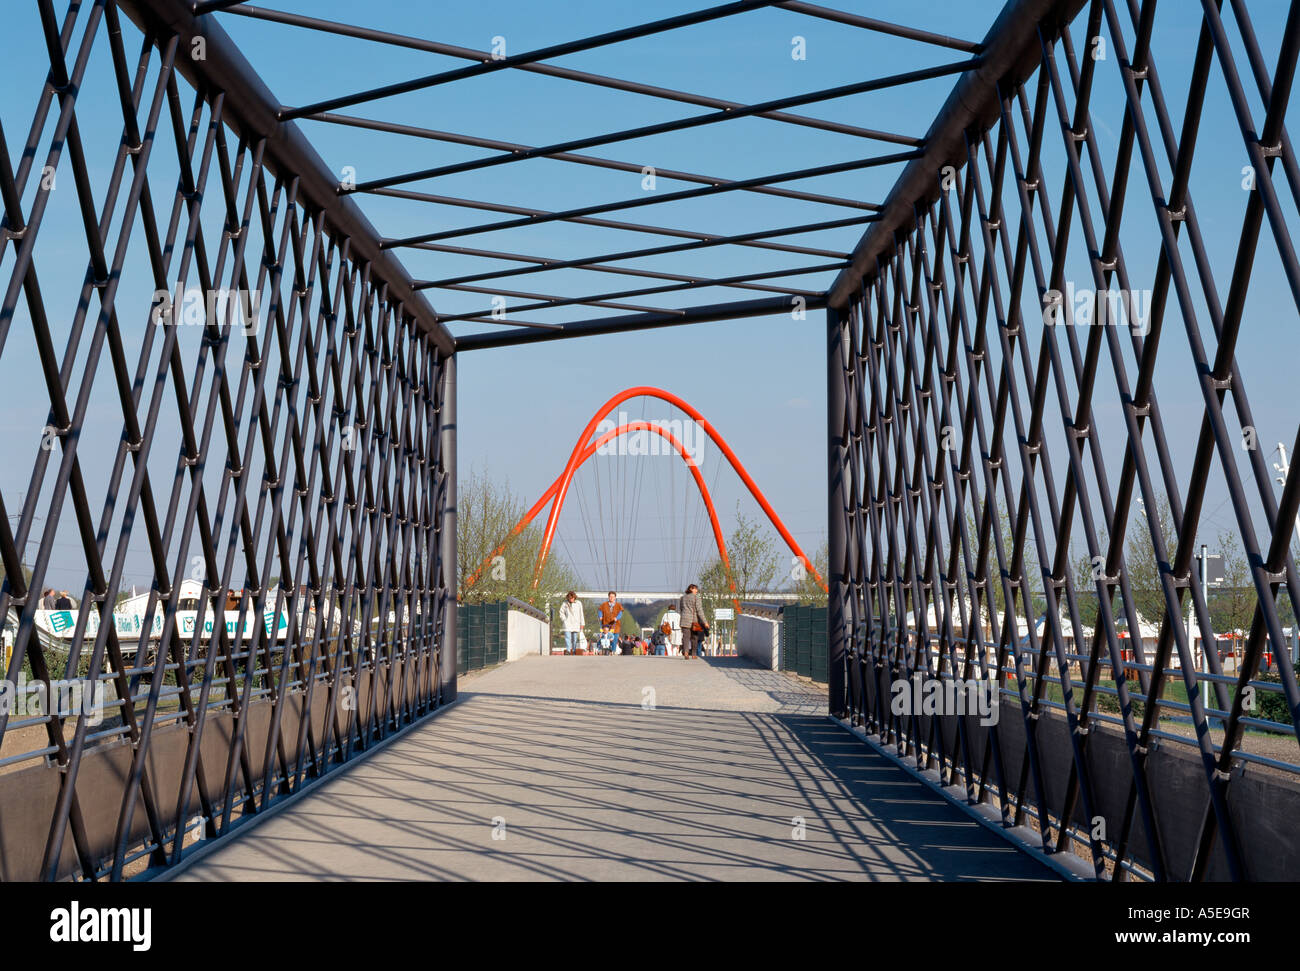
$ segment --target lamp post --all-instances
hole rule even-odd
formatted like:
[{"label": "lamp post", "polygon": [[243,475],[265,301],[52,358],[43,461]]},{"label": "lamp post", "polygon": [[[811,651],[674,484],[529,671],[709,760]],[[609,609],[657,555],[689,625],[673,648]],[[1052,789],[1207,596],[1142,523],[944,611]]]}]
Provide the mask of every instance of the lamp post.
[{"label": "lamp post", "polygon": [[[1279,442],[1276,450],[1279,456],[1279,462],[1273,464],[1273,468],[1278,474],[1275,480],[1284,487],[1290,472],[1290,465],[1287,456],[1285,443]],[[1300,537],[1300,514],[1297,514],[1293,525],[1298,539]]]},{"label": "lamp post", "polygon": [[[1284,486],[1290,473],[1290,467],[1286,452],[1285,443],[1279,442],[1276,450],[1279,456],[1279,462],[1273,464],[1273,468],[1278,474],[1275,481]],[[1292,659],[1300,663],[1300,621],[1293,628],[1292,642]],[[1300,513],[1298,513],[1294,523],[1294,527],[1297,537],[1300,538]]]},{"label": "lamp post", "polygon": [[[1197,558],[1202,590],[1207,590],[1208,574],[1208,554],[1207,545],[1202,542]],[[1194,599],[1188,596],[1188,608],[1187,627],[1189,639],[1193,644],[1195,639],[1194,628]],[[1208,655],[1209,648],[1203,635],[1201,641],[1201,661],[1199,666],[1201,675],[1209,675]],[[1209,704],[1209,682],[1206,677],[1201,676],[1203,705],[1208,708]]]}]

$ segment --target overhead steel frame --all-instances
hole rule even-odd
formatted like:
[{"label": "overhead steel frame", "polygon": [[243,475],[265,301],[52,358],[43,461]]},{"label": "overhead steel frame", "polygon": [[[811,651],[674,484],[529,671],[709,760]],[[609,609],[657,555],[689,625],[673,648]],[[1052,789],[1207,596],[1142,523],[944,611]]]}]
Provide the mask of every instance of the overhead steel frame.
[{"label": "overhead steel frame", "polygon": [[[455,390],[451,337],[352,201],[335,193],[335,179],[218,26],[194,20],[188,3],[99,0],[70,4],[61,24],[50,0],[37,0],[50,67],[26,141],[13,148],[0,130],[0,179],[4,208],[0,342],[7,338],[24,299],[51,405],[20,514],[0,508],[1,617],[17,612],[16,638],[6,674],[11,684],[25,673],[45,685],[79,676],[108,690],[104,722],[82,707],[34,713],[0,710],[5,776],[0,791],[0,879],[119,879],[175,864],[197,839],[219,837],[455,698]],[[70,507],[86,568],[73,635],[63,651],[42,642],[34,624],[57,530]],[[104,195],[96,199],[77,115],[91,53],[107,45],[123,122]],[[86,269],[75,304],[40,288],[54,253],[38,245],[56,182],[43,174],[68,172],[85,237]],[[117,300],[126,256],[142,247],[156,291],[261,294],[261,314],[237,318],[235,300],[205,319],[186,359],[181,304]],[[114,383],[123,427],[105,488],[93,492],[78,452],[95,379]],[[143,537],[154,575],[139,637],[93,621],[117,604],[132,532]],[[212,640],[180,636],[182,585],[199,581],[192,631],[213,623]],[[180,430],[179,453],[149,461],[162,429]],[[56,349],[50,316],[74,312],[66,350]],[[155,196],[158,170],[180,173],[176,185]],[[237,621],[222,623],[232,596],[239,600]],[[125,351],[143,331],[137,363]],[[25,576],[28,544],[37,552]]]},{"label": "overhead steel frame", "polygon": [[[927,772],[960,801],[1049,854],[1081,856],[1101,880],[1295,879],[1300,856],[1293,831],[1298,758],[1269,758],[1243,744],[1244,730],[1263,727],[1249,703],[1263,692],[1281,693],[1300,740],[1300,698],[1279,615],[1279,592],[1300,604],[1300,580],[1288,549],[1300,497],[1300,475],[1293,466],[1278,499],[1262,450],[1246,448],[1254,421],[1236,354],[1257,247],[1272,244],[1295,310],[1300,310],[1300,273],[1292,233],[1300,174],[1284,122],[1300,46],[1300,3],[1267,29],[1282,41],[1277,65],[1266,65],[1244,0],[1227,2],[1247,64],[1239,68],[1220,2],[1204,0],[1182,127],[1175,128],[1152,50],[1156,0],[1011,3],[986,40],[984,67],[963,77],[927,137],[925,156],[910,165],[828,295],[831,712]],[[1196,630],[1212,640],[1206,596],[1192,558],[1212,476],[1226,490],[1258,600],[1240,671],[1225,675],[1215,650],[1199,672],[1184,622],[1190,600]],[[1226,295],[1215,284],[1188,182],[1212,71],[1227,85],[1235,131],[1252,175]],[[1160,228],[1149,331],[1122,326],[1073,327],[1074,306],[1061,306],[1069,257],[1082,248],[1093,293],[1135,293],[1122,221],[1137,209]],[[1205,411],[1190,471],[1174,464],[1158,402],[1157,352],[1174,340],[1190,352]],[[968,717],[932,717],[890,705],[896,683],[993,678],[1006,708],[994,729]],[[1157,639],[1120,638],[1141,625],[1125,560],[1127,538],[1144,530],[1154,546],[1165,613]],[[1124,111],[1114,158],[1099,150],[1091,98],[1107,70],[1122,83]],[[1119,402],[1125,449],[1117,480],[1106,471],[1097,408]],[[1064,425],[1066,469],[1054,469],[1044,425],[1048,415]],[[1086,582],[1076,573],[1072,540],[1084,547],[1093,567]],[[1184,737],[1160,724],[1170,714],[1190,719],[1195,737]],[[1277,660],[1281,684],[1259,680],[1265,650]],[[1172,508],[1172,536],[1166,537],[1157,512],[1163,492]],[[1087,624],[1097,632],[1086,650],[1067,635]],[[1173,680],[1182,681],[1189,704],[1167,697]],[[1035,625],[1034,593],[1046,600],[1042,629]],[[1110,56],[1088,56],[1099,42]],[[1098,709],[1109,697],[1119,714]]]},{"label": "overhead steel frame", "polygon": [[[84,717],[41,716],[50,764],[21,770],[50,809],[48,829],[5,848],[6,875],[121,877],[134,866],[174,864],[183,854],[195,801],[202,833],[220,836],[349,756],[454,697],[455,351],[787,311],[828,307],[832,711],[900,743],[1011,825],[1029,822],[1049,852],[1082,847],[1098,874],[1182,877],[1269,875],[1268,840],[1240,838],[1245,781],[1236,777],[1247,689],[1283,691],[1295,723],[1298,693],[1286,656],[1281,689],[1254,680],[1265,644],[1279,642],[1278,590],[1298,591],[1285,540],[1300,497],[1295,475],[1275,500],[1260,455],[1249,460],[1270,535],[1253,531],[1242,478],[1228,460],[1227,395],[1244,423],[1250,414],[1234,353],[1257,241],[1266,218],[1294,297],[1300,277],[1272,171],[1279,157],[1294,200],[1299,177],[1284,125],[1300,32],[1293,3],[1279,62],[1270,78],[1241,0],[1229,0],[1267,117],[1258,137],[1216,0],[1206,0],[1184,131],[1174,134],[1149,48],[1155,3],[1129,0],[1133,55],[1111,0],[1090,0],[1087,38],[1107,37],[1128,101],[1116,174],[1107,184],[1088,114],[1097,61],[1076,59],[1068,28],[1084,0],[1013,0],[977,45],[806,3],[745,0],[499,60],[479,51],[215,0],[94,0],[79,35],[77,2],[59,27],[50,0],[38,0],[52,67],[17,172],[2,141],[3,255],[13,260],[0,323],[6,332],[24,295],[38,345],[60,460],[51,485],[42,451],[15,530],[0,515],[1,610],[20,610],[12,674],[26,665],[44,682],[56,676],[31,623],[58,519],[70,495],[88,568],[83,605],[115,601],[132,524],[143,521],[155,573],[148,612],[162,617],[161,651],[142,633],[132,658],[109,623],[91,632],[82,609],[65,668],[113,684],[118,723],[91,733]],[[559,67],[545,59],[767,6],[956,50],[971,58],[751,106]],[[631,164],[577,150],[752,116],[902,145],[908,150],[743,180],[664,170],[698,189],[556,212],[414,192],[399,185],[538,157],[631,171]],[[1193,534],[1217,453],[1261,597],[1242,673],[1227,677],[1210,658],[1215,707],[1201,705],[1185,633],[1167,622],[1153,652],[1124,658],[1115,625],[1138,623],[1123,564],[1130,500],[1139,494],[1153,508],[1156,472],[1172,497],[1178,534]],[[705,115],[543,146],[527,146],[335,114],[333,109],[509,68],[711,108]],[[578,297],[527,295],[547,307],[580,303],[643,311],[632,315],[450,338],[420,291],[465,288],[519,271],[415,282],[390,254],[404,247],[530,264],[527,273],[564,267],[779,293],[773,297],[668,310],[615,303],[634,291]],[[1115,328],[1092,328],[1083,348],[1072,329],[1046,327],[1035,364],[1021,298],[1059,291],[1072,231],[1084,234],[1097,290],[1128,283],[1119,227],[1135,157],[1163,232],[1152,333],[1133,337],[1137,386],[1114,364],[1129,443],[1117,493],[1110,497],[1092,412],[1103,348],[1120,361]],[[477,61],[474,66],[292,109],[278,105],[212,18],[216,10]],[[569,261],[450,245],[460,235],[558,220],[690,240],[679,248],[738,245],[847,261],[826,295],[767,282],[791,271],[704,280],[609,264],[654,253],[650,248]],[[206,326],[194,376],[186,380],[173,317],[148,333],[133,380],[118,327],[117,275],[138,217],[155,277],[267,293],[271,328],[247,338],[238,384],[227,377],[232,317]],[[1226,307],[1213,291],[1187,184],[1207,77],[1218,60],[1259,188],[1249,201]],[[46,162],[72,169],[89,255],[71,343],[61,363],[54,349],[33,255],[49,193],[37,187],[22,209],[47,118],[56,123]],[[497,150],[497,155],[340,187],[293,123],[297,117]],[[609,212],[739,190],[870,212],[756,233],[722,235],[609,220]],[[888,676],[952,677],[956,671],[1014,675],[1021,736],[890,713],[880,690]],[[1155,398],[1154,362],[1172,285],[1207,406],[1190,492],[1177,493]],[[788,109],[946,75],[960,75],[953,94],[923,139],[798,115]],[[108,192],[97,216],[74,114],[87,58],[104,24],[125,124]],[[1158,720],[1173,650],[1189,694],[1205,801],[1189,836],[1150,780],[1171,771]],[[96,526],[76,451],[92,378],[106,342],[125,424],[102,516]],[[295,618],[283,642],[241,622],[206,652],[177,638],[178,599],[195,525],[204,585],[196,622],[239,581],[253,612]],[[364,193],[511,214],[517,219],[400,239],[379,237],[349,198]],[[1066,649],[1059,609],[1079,631],[1083,608],[1067,563],[1075,518],[1097,562],[1098,637],[1084,657]],[[893,163],[907,166],[882,205],[786,188],[788,182]],[[159,518],[147,466],[169,377],[183,438],[166,515]],[[1185,592],[1204,632],[1209,616],[1186,542],[1167,551],[1150,511],[1168,617],[1179,617]],[[146,171],[165,107],[181,174],[164,237]],[[1060,497],[1041,435],[1052,392],[1068,429],[1069,474]],[[856,221],[870,226],[852,255],[775,240]],[[1185,230],[1218,343],[1212,360],[1202,345],[1179,241]],[[1041,148],[1056,119],[1065,151],[1060,212],[1053,216]],[[219,172],[222,239],[210,259],[199,218],[214,159]],[[133,77],[118,19],[119,5],[146,34]],[[1096,710],[1104,667],[1115,673],[1121,719]],[[1037,573],[1049,608],[1043,639],[1026,619]],[[227,460],[213,499],[201,472],[224,443]],[[91,356],[72,404],[68,399],[79,348]],[[51,493],[46,524],[32,537],[41,486]],[[181,75],[196,94],[188,117],[180,96]],[[980,605],[1000,603],[987,638]],[[20,551],[39,544],[29,583]],[[99,308],[89,344],[81,347],[90,306]],[[270,571],[294,580],[269,596]],[[1014,522],[1003,537],[998,502]],[[133,477],[118,505],[128,457]],[[201,40],[205,57],[181,56]]]},{"label": "overhead steel frame", "polygon": [[[220,837],[455,697],[455,350],[763,314],[822,308],[825,295],[774,280],[844,267],[849,255],[780,238],[873,221],[880,205],[792,188],[789,182],[918,160],[924,147],[916,137],[795,114],[788,109],[963,72],[978,62],[978,44],[803,3],[779,4],[795,12],[959,52],[968,58],[752,106],[545,64],[549,58],[777,5],[773,0],[743,0],[502,59],[448,45],[215,0],[72,0],[60,23],[52,0],[37,0],[50,68],[26,142],[13,154],[0,129],[1,264],[8,281],[0,311],[0,345],[24,302],[51,405],[20,514],[0,513],[0,615],[17,617],[9,678],[28,672],[47,687],[78,674],[110,690],[104,726],[85,712],[1,713],[0,879],[119,879],[175,866],[199,840]],[[897,145],[903,150],[742,180],[664,168],[662,175],[697,187],[557,213],[410,191],[403,183],[534,158],[629,171],[640,167],[575,151],[659,133],[712,126],[747,116]],[[530,71],[703,107],[706,114],[544,146],[528,146],[335,114],[334,109],[500,70]],[[282,107],[214,18],[219,11],[478,61],[469,67],[297,108]],[[568,267],[668,281],[662,286],[579,297],[524,294],[542,309],[579,303],[641,312],[628,317],[520,326],[455,342],[422,293],[433,288],[476,290],[496,278]],[[498,155],[351,186],[340,185],[294,122],[298,117],[491,149]],[[730,192],[748,192],[852,210],[852,215],[748,233],[711,233],[609,220],[610,212]],[[59,167],[71,172],[86,245],[86,266],[67,347],[60,358],[37,271],[50,260],[38,243]],[[451,245],[445,240],[491,229],[554,220],[688,241],[567,261]],[[123,127],[107,189],[98,199],[76,115],[96,47],[107,46]],[[506,213],[514,220],[400,239],[383,239],[353,201],[364,194]],[[703,279],[615,264],[654,255],[731,245],[831,259],[830,263]],[[58,645],[37,631],[36,618],[68,500],[87,568],[70,639]],[[115,389],[124,423],[103,497],[89,487],[79,444],[97,380]],[[400,248],[459,253],[533,266],[438,281],[414,281],[394,255]],[[138,638],[100,620],[121,598],[127,551],[142,536],[153,572]],[[692,308],[659,309],[616,298],[717,286],[779,295]],[[219,313],[200,314],[197,343],[185,340],[181,303],[158,299],[176,290],[235,295]],[[127,257],[142,242],[156,296],[147,307],[120,290]],[[155,205],[150,173],[179,171],[168,213]],[[133,314],[146,329],[133,370],[123,328]],[[247,329],[235,314],[258,295],[267,320]],[[170,429],[181,432],[176,462],[151,458]],[[182,632],[213,626],[211,641]],[[45,747],[29,742],[28,728],[45,734]],[[160,471],[172,480],[163,506]],[[38,548],[29,574],[23,553]],[[124,13],[141,33],[124,32]]]},{"label": "overhead steel frame", "polygon": [[[417,283],[418,288],[471,291],[538,301],[515,309],[525,311],[584,305],[639,311],[634,317],[581,320],[563,324],[525,321],[477,311],[441,319],[478,321],[509,330],[460,336],[458,350],[720,319],[820,305],[820,291],[801,290],[784,281],[792,276],[838,269],[836,264],[785,267],[722,277],[694,277],[614,264],[631,259],[701,248],[731,245],[847,260],[847,253],[779,241],[783,237],[874,220],[879,204],[793,188],[788,183],[841,173],[903,164],[921,156],[922,140],[913,136],[793,113],[790,109],[962,73],[979,63],[980,44],[793,0],[740,0],[503,58],[433,40],[281,11],[218,0],[195,5],[200,12],[211,11],[374,43],[474,61],[473,65],[280,110],[279,116],[492,150],[493,154],[451,164],[429,167],[338,187],[341,195],[377,195],[420,203],[508,213],[516,218],[381,240],[384,249],[426,250],[531,264]],[[547,59],[731,17],[769,6],[959,53],[959,59],[756,104],[745,104],[544,63]],[[695,188],[649,194],[557,212],[405,189],[409,183],[544,158],[572,164],[641,173],[643,164],[583,154],[579,150],[673,132],[700,129],[752,117],[902,146],[902,150],[745,179],[660,168],[656,177],[696,184]],[[348,114],[337,111],[506,69],[517,70],[712,109],[702,114],[540,146],[527,145]],[[707,233],[607,219],[608,214],[734,192],[756,193],[858,211],[853,216],[740,234]],[[470,235],[536,226],[557,221],[688,239],[693,242],[573,259],[561,259],[452,245],[448,241]],[[674,280],[666,286],[568,297],[506,290],[488,285],[499,279],[566,268]],[[752,300],[680,310],[617,303],[618,298],[725,286],[781,294],[784,306],[775,298],[751,312]]]}]

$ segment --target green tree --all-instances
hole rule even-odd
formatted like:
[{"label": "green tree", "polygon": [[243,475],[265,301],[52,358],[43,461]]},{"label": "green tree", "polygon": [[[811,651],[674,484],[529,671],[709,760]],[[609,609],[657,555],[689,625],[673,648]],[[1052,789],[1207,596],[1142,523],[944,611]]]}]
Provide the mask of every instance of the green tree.
[{"label": "green tree", "polygon": [[[1287,588],[1284,584],[1279,591],[1277,601],[1277,608],[1281,622],[1284,627],[1295,626],[1297,622],[1297,611],[1291,601]],[[1300,566],[1300,541],[1293,540],[1291,548],[1291,556],[1293,561]]]},{"label": "green tree", "polygon": [[[790,580],[791,592],[797,594],[800,603],[807,603],[825,607],[828,602],[828,593],[817,581],[813,574],[803,567],[803,563],[792,555],[791,560]],[[825,581],[829,572],[829,550],[827,541],[823,540],[817,551],[812,558],[812,564]]]},{"label": "green tree", "polygon": [[[1009,514],[1003,501],[998,498],[987,555],[987,571],[993,606],[1000,619],[1006,614],[1006,595],[995,543],[1001,548],[1008,572],[1013,568],[1012,546],[1014,539],[1015,520]],[[1023,603],[1023,591],[1019,585],[1015,585],[1014,594],[1022,616],[1028,613],[1035,617],[1045,609],[1041,571],[1031,532],[1033,525],[1027,525],[1022,547],[1022,570],[1029,583],[1031,600],[1027,611]],[[979,530],[985,508],[982,503],[978,510],[967,514],[967,527],[971,550],[971,560],[977,571],[980,565],[975,562],[979,552]],[[953,542],[960,543],[960,535],[953,537]]]},{"label": "green tree", "polygon": [[[24,579],[24,585],[30,585],[30,581],[32,576],[32,570],[24,564],[22,567],[22,571]],[[0,580],[2,582],[6,575],[5,567],[1,561],[0,563]]]},{"label": "green tree", "polygon": [[543,525],[535,521],[517,535],[511,532],[526,511],[525,503],[511,491],[508,482],[497,483],[486,471],[471,470],[470,475],[459,483],[457,509],[457,574],[459,599],[465,603],[488,602],[511,597],[542,605],[581,585],[575,572],[554,552],[548,557],[537,586],[533,587],[534,570],[543,535]]},{"label": "green tree", "polygon": [[[1142,506],[1135,503],[1128,525],[1125,555],[1128,578],[1137,611],[1146,622],[1157,625],[1157,631],[1163,628],[1167,610],[1161,582],[1160,562],[1155,553],[1151,530]],[[1177,537],[1173,527],[1173,516],[1168,498],[1162,492],[1156,502],[1156,519],[1164,540],[1167,555],[1172,559],[1176,557]]]},{"label": "green tree", "polygon": [[1222,584],[1213,590],[1210,599],[1211,613],[1216,632],[1224,633],[1236,630],[1248,631],[1256,609],[1257,597],[1250,570],[1243,546],[1236,533],[1232,529],[1220,534],[1218,539],[1219,553],[1223,559],[1224,576]]},{"label": "green tree", "polygon": [[711,610],[721,606],[729,606],[732,598],[742,602],[758,593],[772,590],[779,568],[779,544],[775,535],[758,521],[747,519],[737,503],[737,525],[727,539],[727,548],[735,590],[733,595],[727,582],[727,573],[719,557],[715,558],[703,571],[699,584],[706,608]]},{"label": "green tree", "polygon": [[[1079,552],[1074,561],[1073,581],[1082,624],[1094,627],[1099,617],[1099,600],[1096,589],[1097,577],[1105,574],[1105,562],[1110,550],[1110,543],[1106,529],[1098,525],[1098,559],[1095,563],[1087,550],[1086,545],[1081,536],[1078,548]],[[1122,612],[1119,608],[1118,595],[1114,595],[1111,602],[1112,610],[1116,611],[1117,619],[1122,622]],[[1064,606],[1064,591],[1059,597]],[[1075,533],[1082,533],[1080,527]]]},{"label": "green tree", "polygon": [[[1095,564],[1085,547],[1074,559],[1074,574],[1073,578],[1075,590],[1081,599],[1086,595],[1095,594],[1096,579],[1094,578],[1097,570],[1104,571],[1107,545],[1103,538],[1100,548],[1103,552],[1099,554],[1101,562]],[[1096,600],[1094,595],[1091,599]]]}]

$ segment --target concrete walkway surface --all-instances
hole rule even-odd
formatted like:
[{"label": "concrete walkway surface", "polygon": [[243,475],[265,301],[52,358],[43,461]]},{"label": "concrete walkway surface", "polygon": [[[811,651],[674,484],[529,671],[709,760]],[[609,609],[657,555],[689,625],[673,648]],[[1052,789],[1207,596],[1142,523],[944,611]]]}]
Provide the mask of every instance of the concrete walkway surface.
[{"label": "concrete walkway surface", "polygon": [[824,693],[779,673],[763,671],[737,658],[530,657],[463,679],[457,704],[178,873],[179,880],[910,880],[1056,879],[1055,875],[961,813],[826,718]]}]

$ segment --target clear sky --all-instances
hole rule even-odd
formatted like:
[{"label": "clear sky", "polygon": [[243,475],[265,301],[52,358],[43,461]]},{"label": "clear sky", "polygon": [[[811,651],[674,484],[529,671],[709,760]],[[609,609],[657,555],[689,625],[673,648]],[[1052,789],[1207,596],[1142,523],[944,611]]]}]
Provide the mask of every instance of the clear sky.
[{"label": "clear sky", "polygon": [[[825,328],[821,311],[801,321],[787,315],[462,354],[460,365],[460,462],[504,480],[529,505],[558,475],[583,426],[606,399],[629,385],[652,384],[687,398],[725,437],[810,555],[825,537]],[[553,60],[554,64],[750,104],[962,59],[966,55],[771,8]],[[594,586],[681,588],[711,553],[707,529],[689,477],[675,457],[599,458],[580,474],[560,527],[558,548]],[[528,145],[541,145],[698,114],[708,109],[512,70],[349,108],[341,113]],[[267,6],[485,50],[501,43],[514,54],[699,8],[687,2],[444,3],[275,0]],[[757,118],[584,149],[589,155],[733,180],[902,151],[899,145]],[[292,106],[465,65],[466,61],[222,14],[219,19],[282,102]],[[1266,225],[1239,353],[1264,448],[1295,437],[1297,316]],[[645,197],[641,174],[539,159],[412,183],[413,191],[550,210]],[[1240,184],[1245,155],[1218,70],[1213,72],[1192,184],[1219,288],[1226,290],[1246,196]],[[711,198],[631,209],[608,218],[702,233],[744,233],[860,214],[861,210],[734,191]],[[306,121],[301,126],[339,177],[350,171],[359,182],[491,154],[480,148]],[[17,325],[0,361],[9,406],[0,430],[22,445],[0,471],[0,488],[15,511],[48,406],[28,335]],[[448,240],[457,245],[566,260],[671,242],[670,236],[552,222]],[[793,109],[797,113],[920,137],[954,83],[946,77]],[[8,4],[0,52],[8,64],[0,110],[11,153],[25,138],[38,92],[29,71],[45,59],[31,5]],[[1157,384],[1183,490],[1202,409],[1178,316],[1168,323]],[[843,1],[841,9],[978,41],[1001,8],[1000,2]],[[624,262],[622,266],[713,278],[831,262],[825,257],[725,246]],[[39,263],[49,302],[62,305],[64,334],[84,267],[84,245],[70,198],[48,224]],[[368,195],[357,198],[381,235],[394,238],[502,220],[505,214]],[[103,44],[92,62],[79,119],[92,150],[92,180],[101,194],[121,123]],[[1158,14],[1156,57],[1173,117],[1180,120],[1199,18],[1169,3]],[[511,290],[574,296],[653,286],[656,280],[571,269],[502,280]],[[1150,286],[1159,242],[1136,169],[1124,246],[1137,285]],[[791,182],[793,188],[861,201],[882,202],[901,165]],[[398,255],[416,279],[439,280],[517,264],[474,256],[401,249]],[[759,514],[740,482],[707,445],[702,465],[728,533],[738,509],[751,519]],[[1122,97],[1111,73],[1093,98],[1099,143],[1109,159],[1122,121]],[[717,287],[622,299],[637,306],[678,307],[763,296],[753,291]],[[1116,394],[1107,371],[1097,403],[1112,482],[1122,457]],[[1286,8],[1282,0],[1250,3],[1271,68]],[[491,296],[439,288],[427,292],[440,314],[460,314],[488,308]],[[117,401],[104,381],[104,435],[82,444],[89,463],[106,463],[119,429],[110,426]],[[847,254],[863,229],[853,226],[789,238],[785,241]],[[629,311],[575,306],[517,315],[527,320],[574,321]],[[1206,508],[1208,537],[1233,525],[1224,490],[1215,487]],[[80,583],[76,537],[60,533],[69,565],[57,582]],[[669,406],[636,401],[625,406],[630,418],[672,418]],[[786,277],[793,288],[825,289],[833,272]],[[1049,132],[1048,170],[1060,172],[1059,133]],[[1088,278],[1079,242],[1068,274],[1084,285]],[[127,577],[144,582],[148,562],[133,552]],[[452,323],[457,335],[499,329],[488,323]],[[654,194],[693,187],[660,175]],[[803,38],[805,59],[791,57],[796,38]],[[1065,456],[1053,455],[1060,487]],[[507,314],[525,298],[507,297]]]}]

